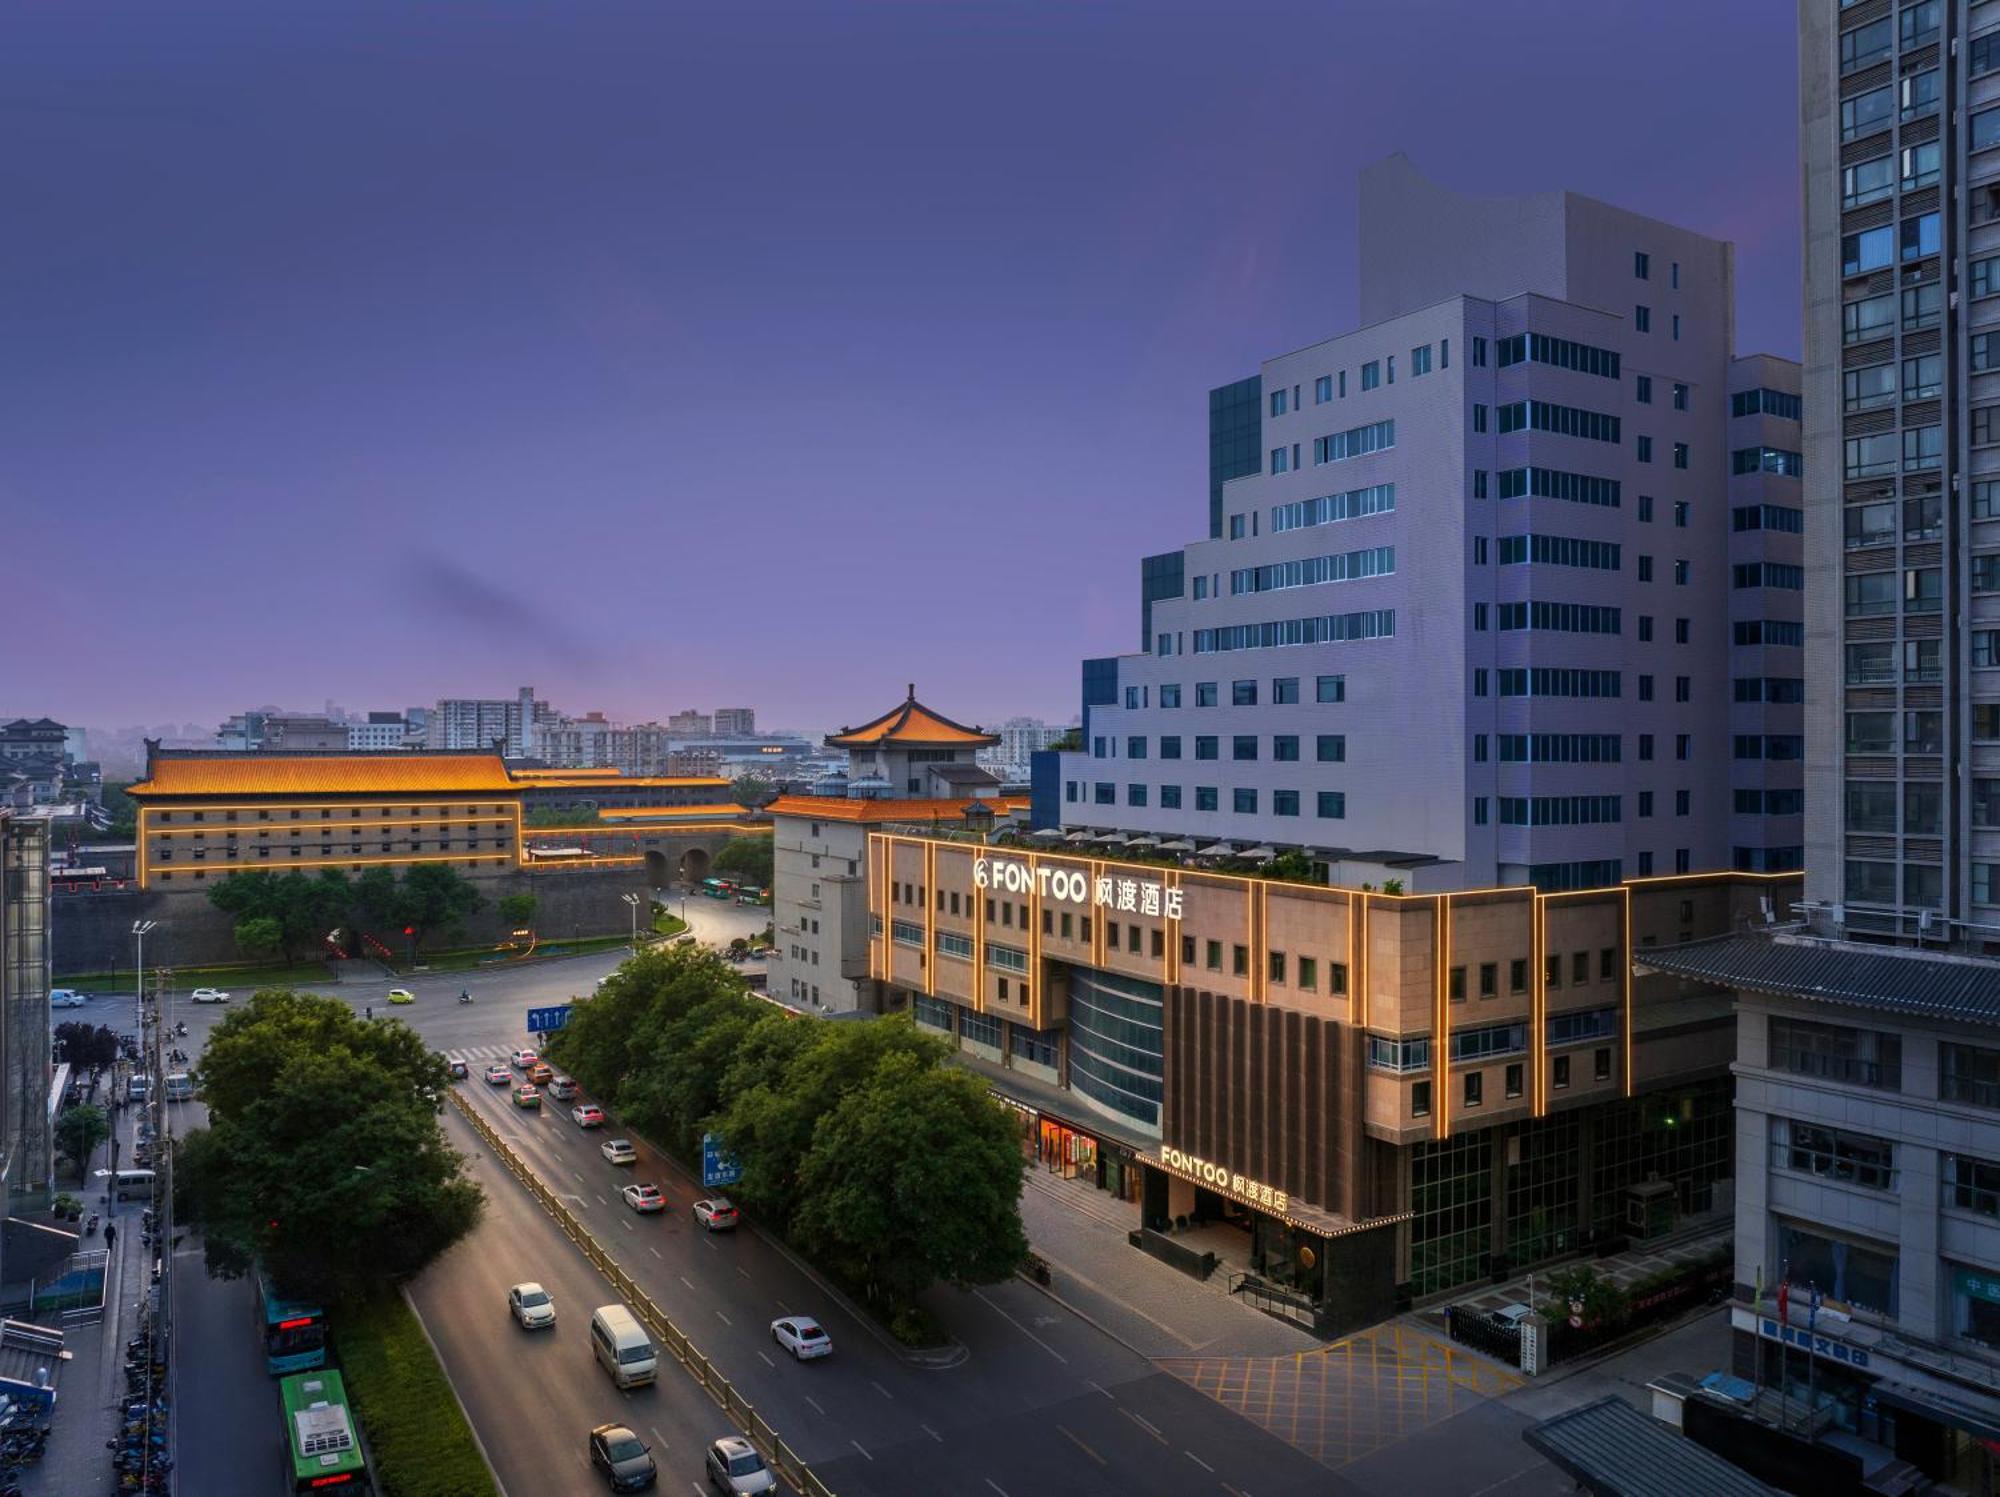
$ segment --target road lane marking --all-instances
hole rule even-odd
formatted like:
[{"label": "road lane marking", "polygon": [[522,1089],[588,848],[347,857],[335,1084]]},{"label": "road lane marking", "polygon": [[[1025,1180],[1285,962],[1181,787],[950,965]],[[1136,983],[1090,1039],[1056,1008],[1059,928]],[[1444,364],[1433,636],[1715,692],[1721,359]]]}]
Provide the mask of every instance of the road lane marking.
[{"label": "road lane marking", "polygon": [[656,1426],[649,1426],[650,1433],[653,1433],[660,1449],[664,1451],[668,1448],[668,1443],[665,1438],[658,1430]]},{"label": "road lane marking", "polygon": [[676,1275],[680,1280],[690,1291],[694,1291],[697,1287],[684,1275]]},{"label": "road lane marking", "polygon": [[1061,1363],[1068,1365],[1066,1358],[991,1299],[981,1290],[975,1289],[973,1294]]},{"label": "road lane marking", "polygon": [[621,1223],[628,1231],[633,1230],[633,1226],[630,1220],[625,1218],[620,1218]]},{"label": "road lane marking", "polygon": [[757,1353],[763,1361],[769,1366],[775,1368],[776,1364],[774,1360],[760,1349]]},{"label": "road lane marking", "polygon": [[1092,1389],[1115,1402],[1115,1396],[1094,1380],[1087,1380],[1088,1384]]},{"label": "road lane marking", "polygon": [[663,1260],[663,1256],[656,1247],[649,1245],[649,1250],[655,1257]]},{"label": "road lane marking", "polygon": [[814,1398],[809,1395],[804,1395],[804,1401],[813,1407],[815,1411],[825,1417],[826,1411]]},{"label": "road lane marking", "polygon": [[990,1478],[985,1478],[986,1485],[1002,1497],[1008,1497],[1007,1491]]},{"label": "road lane marking", "polygon": [[870,1382],[872,1387],[886,1399],[893,1401],[894,1395],[877,1381],[871,1379]]},{"label": "road lane marking", "polygon": [[609,1202],[607,1198],[599,1194],[597,1198],[601,1204],[608,1206]]},{"label": "road lane marking", "polygon": [[920,1428],[935,1441],[939,1443],[944,1443],[943,1438],[939,1433],[926,1424],[920,1422]]},{"label": "road lane marking", "polygon": [[722,1320],[725,1325],[733,1326],[733,1322],[731,1322],[728,1316],[718,1308],[715,1312],[718,1318]]},{"label": "road lane marking", "polygon": [[850,1439],[850,1444],[861,1454],[872,1463],[874,1459],[865,1448],[857,1441]]},{"label": "road lane marking", "polygon": [[1106,1466],[1109,1464],[1089,1446],[1065,1427],[1059,1424],[1056,1429],[1100,1466]]},{"label": "road lane marking", "polygon": [[1157,1441],[1164,1445],[1169,1443],[1158,1428],[1145,1419],[1120,1406],[1119,1411],[1143,1429]]},{"label": "road lane marking", "polygon": [[1190,1451],[1184,1451],[1185,1456],[1210,1474],[1214,1474],[1214,1468]]},{"label": "road lane marking", "polygon": [[736,1270],[739,1274],[747,1279],[751,1277],[747,1270],[740,1265],[736,1265]]},{"label": "road lane marking", "polygon": [[1226,1482],[1221,1482],[1220,1484],[1225,1492],[1229,1493],[1231,1497],[1250,1497],[1250,1494],[1237,1488]]}]

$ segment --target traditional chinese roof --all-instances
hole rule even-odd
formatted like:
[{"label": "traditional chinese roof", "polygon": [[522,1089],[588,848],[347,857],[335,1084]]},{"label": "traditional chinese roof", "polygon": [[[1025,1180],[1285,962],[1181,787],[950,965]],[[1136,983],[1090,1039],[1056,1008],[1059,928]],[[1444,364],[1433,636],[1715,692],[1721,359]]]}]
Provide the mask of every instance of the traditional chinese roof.
[{"label": "traditional chinese roof", "polygon": [[2000,966],[1989,960],[1788,936],[1738,935],[1633,953],[1639,964],[1655,971],[1762,994],[1787,996],[1950,1021],[2000,1025]]},{"label": "traditional chinese roof", "polygon": [[511,778],[500,756],[493,753],[436,752],[386,752],[339,754],[287,753],[282,754],[197,753],[153,755],[146,779],[128,787],[127,793],[140,800],[237,795],[273,796],[491,792],[518,793],[521,784]]},{"label": "traditional chinese roof", "polygon": [[996,745],[1001,741],[999,736],[957,723],[925,707],[916,700],[912,683],[905,701],[889,712],[857,728],[847,728],[824,739],[826,746],[842,748],[875,747],[885,743],[915,747],[960,746],[982,747]]},{"label": "traditional chinese roof", "polygon": [[567,789],[594,791],[610,788],[726,788],[731,781],[721,776],[625,776],[615,770],[605,771],[586,769],[554,771],[512,771],[517,780],[524,780],[526,788],[538,790]]},{"label": "traditional chinese roof", "polygon": [[854,799],[800,795],[784,795],[764,806],[764,811],[773,816],[789,815],[807,817],[817,820],[868,824],[916,821],[962,821],[973,806],[989,810],[997,819],[1028,808],[1029,797],[1021,796],[968,799]]},{"label": "traditional chinese roof", "polygon": [[643,806],[617,806],[600,808],[597,813],[600,820],[605,822],[680,820],[725,817],[742,818],[751,814],[746,808],[733,802],[692,805]]}]

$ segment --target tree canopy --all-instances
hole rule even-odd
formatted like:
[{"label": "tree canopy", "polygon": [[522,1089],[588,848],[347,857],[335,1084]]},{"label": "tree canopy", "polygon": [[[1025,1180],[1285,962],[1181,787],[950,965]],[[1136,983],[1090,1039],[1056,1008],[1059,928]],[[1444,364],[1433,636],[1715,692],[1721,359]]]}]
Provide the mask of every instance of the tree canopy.
[{"label": "tree canopy", "polygon": [[182,1205],[203,1231],[210,1272],[234,1277],[260,1259],[289,1291],[335,1301],[362,1295],[409,1277],[474,1226],[482,1205],[480,1191],[462,1172],[463,1159],[447,1145],[437,1120],[449,1070],[414,1031],[394,1020],[363,1022],[342,1002],[286,990],[265,990],[217,1026],[203,1053],[203,1076],[211,1123],[182,1139],[176,1170]]},{"label": "tree canopy", "polygon": [[280,953],[289,961],[315,949],[330,933],[352,923],[381,934],[412,926],[418,946],[428,935],[455,930],[483,905],[483,897],[472,882],[445,864],[411,865],[399,880],[394,869],[375,864],[352,880],[339,870],[327,869],[314,876],[298,871],[280,873],[252,870],[231,874],[210,885],[210,902],[235,918],[235,939],[243,954],[256,958]]},{"label": "tree canopy", "polygon": [[749,880],[767,889],[771,887],[774,867],[774,846],[771,837],[740,837],[731,839],[714,857],[711,869],[717,874],[730,874]]},{"label": "tree canopy", "polygon": [[686,1157],[696,1152],[703,1132],[718,1132],[745,1169],[731,1194],[893,1316],[935,1280],[976,1284],[1004,1279],[1024,1260],[1027,1245],[1018,1210],[1023,1168],[1017,1123],[978,1079],[947,1064],[948,1048],[901,1017],[835,1022],[796,1016],[745,993],[733,968],[712,953],[687,944],[645,952],[625,964],[591,997],[574,1002],[570,1022],[549,1044],[550,1056],[639,1128]]},{"label": "tree canopy", "polygon": [[75,1164],[79,1185],[85,1181],[89,1162],[94,1150],[110,1136],[110,1122],[101,1106],[87,1103],[69,1106],[57,1116],[54,1126],[54,1138],[64,1154]]}]

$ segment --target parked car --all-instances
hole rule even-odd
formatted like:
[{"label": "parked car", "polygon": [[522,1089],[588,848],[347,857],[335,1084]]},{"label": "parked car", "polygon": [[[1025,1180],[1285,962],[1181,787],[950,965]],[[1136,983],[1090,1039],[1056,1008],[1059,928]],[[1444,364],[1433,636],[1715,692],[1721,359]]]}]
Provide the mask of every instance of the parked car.
[{"label": "parked car", "polygon": [[1490,1318],[1502,1326],[1511,1329],[1518,1329],[1532,1311],[1529,1305],[1517,1302],[1511,1303],[1489,1312]]},{"label": "parked car", "polygon": [[52,1008],[75,1008],[85,1006],[89,1001],[86,995],[74,989],[51,989],[50,1002]]},{"label": "parked car", "polygon": [[572,1108],[571,1112],[573,1120],[578,1126],[586,1129],[603,1127],[605,1120],[605,1116],[601,1108],[595,1104],[585,1103]]},{"label": "parked car", "polygon": [[227,992],[211,987],[198,987],[191,993],[191,1002],[198,1004],[227,1004],[230,1000],[230,996]]},{"label": "parked car", "polygon": [[534,1065],[538,1059],[537,1053],[531,1050],[515,1050],[510,1057],[510,1062],[513,1067],[525,1071]]},{"label": "parked car", "polygon": [[600,1147],[600,1151],[604,1158],[615,1165],[632,1165],[637,1163],[637,1154],[633,1145],[626,1139],[618,1138],[605,1141]]},{"label": "parked car", "polygon": [[725,1196],[694,1201],[692,1209],[695,1219],[710,1231],[731,1230],[738,1225],[739,1211]]},{"label": "parked car", "polygon": [[605,1474],[610,1490],[616,1492],[643,1490],[653,1486],[658,1478],[655,1462],[648,1449],[632,1430],[622,1425],[606,1424],[592,1429],[589,1438],[589,1459],[593,1468]]},{"label": "parked car", "polygon": [[791,1316],[771,1322],[771,1330],[774,1341],[800,1361],[825,1357],[833,1350],[830,1337],[818,1323],[809,1317]]},{"label": "parked car", "polygon": [[387,995],[387,1002],[392,1005],[403,1005],[415,1003],[414,994],[405,988],[392,988]]},{"label": "parked car", "polygon": [[524,1084],[513,1088],[512,1101],[518,1107],[528,1109],[539,1109],[541,1105],[541,1097],[538,1089],[531,1084]]},{"label": "parked car", "polygon": [[636,1183],[623,1188],[622,1195],[625,1201],[635,1212],[646,1214],[665,1211],[668,1203],[662,1191],[655,1185],[648,1183]]},{"label": "parked car", "polygon": [[524,1282],[511,1287],[507,1293],[510,1312],[521,1327],[531,1329],[553,1326],[556,1319],[555,1302],[543,1287],[537,1282]]},{"label": "parked car", "polygon": [[733,1497],[748,1497],[777,1490],[776,1479],[754,1447],[744,1438],[732,1435],[715,1440],[708,1449],[705,1464],[710,1483],[718,1491]]}]

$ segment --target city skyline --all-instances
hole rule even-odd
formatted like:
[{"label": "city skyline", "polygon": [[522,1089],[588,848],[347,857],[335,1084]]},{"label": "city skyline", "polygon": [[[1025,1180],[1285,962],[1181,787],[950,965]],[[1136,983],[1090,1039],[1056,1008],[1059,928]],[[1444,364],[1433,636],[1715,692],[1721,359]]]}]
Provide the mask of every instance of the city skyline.
[{"label": "city skyline", "polygon": [[[1286,47],[1222,62],[1200,11],[1050,12],[1016,30],[909,12],[787,16],[789,47],[769,46],[766,19],[635,16],[391,21],[362,7],[281,31],[246,10],[128,18],[130,52],[53,12],[23,23],[30,75],[0,95],[19,140],[8,183],[43,208],[43,232],[11,247],[13,468],[0,491],[25,552],[59,555],[80,512],[120,538],[92,561],[96,619],[55,656],[17,663],[10,698],[69,722],[215,721],[266,695],[414,702],[476,682],[536,681],[551,697],[641,721],[662,701],[755,698],[772,723],[837,723],[916,681],[949,681],[963,631],[905,627],[961,608],[958,569],[912,565],[887,589],[857,583],[891,538],[922,536],[914,556],[975,552],[1013,604],[991,617],[1005,639],[958,710],[1073,716],[1078,659],[1129,650],[1135,557],[1185,543],[1205,478],[1206,390],[1351,323],[1357,168],[1398,148],[1449,187],[1496,194],[1568,188],[1738,244],[1738,347],[1796,356],[1799,339],[1794,50],[1790,19],[1714,5],[1630,18],[1565,4],[1523,20],[1456,5],[1338,20],[1311,7],[1267,5],[1236,24],[1286,33]],[[75,580],[46,568],[22,578],[16,605],[46,617],[76,606]],[[1364,59],[1423,51],[1430,109]],[[657,91],[658,66],[686,47],[720,63]],[[141,624],[184,663],[171,675],[123,642]],[[1685,77],[1732,106],[1681,117]],[[1512,56],[1502,113],[1490,58]],[[1585,118],[1637,122],[1637,129],[1579,130]],[[700,133],[727,101],[727,140]],[[517,67],[544,91],[520,108]]]}]

